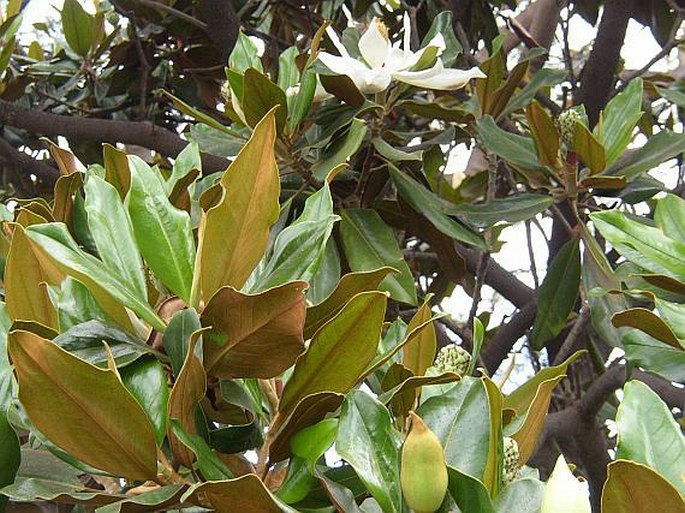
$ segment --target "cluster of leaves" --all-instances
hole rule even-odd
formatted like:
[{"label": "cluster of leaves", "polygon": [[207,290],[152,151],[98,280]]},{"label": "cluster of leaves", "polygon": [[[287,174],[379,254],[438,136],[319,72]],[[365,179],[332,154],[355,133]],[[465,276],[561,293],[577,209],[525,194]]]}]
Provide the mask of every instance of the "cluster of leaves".
[{"label": "cluster of leaves", "polygon": [[[5,301],[0,311],[0,450],[2,494],[14,502],[45,500],[89,505],[105,512],[201,507],[224,511],[407,511],[399,485],[400,451],[408,411],[415,409],[441,440],[449,470],[449,489],[442,511],[536,513],[545,489],[535,470],[526,466],[541,435],[554,390],[580,353],[541,371],[507,396],[475,363],[497,332],[476,318],[471,329],[472,363],[467,375],[438,371],[432,366],[439,344],[435,305],[457,285],[475,286],[454,243],[493,254],[501,245],[496,236],[505,226],[533,219],[556,204],[569,204],[573,236],[555,256],[538,293],[538,311],[531,337],[534,350],[549,349],[574,319],[579,297],[590,306],[594,330],[601,341],[622,349],[631,364],[674,381],[685,381],[684,335],[680,326],[685,278],[685,208],[675,195],[654,202],[654,221],[614,211],[597,212],[597,196],[612,196],[622,206],[649,200],[663,187],[645,172],[685,150],[684,136],[663,129],[638,150],[626,150],[642,117],[644,96],[671,95],[636,79],[608,104],[594,130],[577,108],[570,123],[557,122],[534,97],[549,98],[549,88],[565,77],[557,70],[529,71],[535,50],[508,71],[501,38],[493,40],[474,93],[436,95],[398,83],[367,98],[346,75],[331,78],[316,57],[325,40],[322,26],[305,49],[289,46],[275,59],[260,58],[256,42],[241,33],[227,63],[223,121],[207,113],[178,88],[166,93],[178,118],[194,121],[187,134],[192,141],[169,167],[163,159],[155,166],[108,144],[85,170],[67,150],[51,147],[61,172],[51,199],[19,200],[13,211],[2,209]],[[604,512],[649,511],[657,500],[675,512],[682,508],[685,439],[667,406],[645,384],[630,382],[615,416],[619,437],[602,498]],[[67,0],[61,17],[68,48],[51,56],[52,66],[71,52],[95,64],[106,38],[97,35],[98,19]],[[466,141],[490,163],[455,186],[442,173],[451,146]],[[461,55],[450,13],[436,13],[422,38],[424,47],[439,33],[446,47],[420,66],[428,67],[441,57],[450,66]],[[503,436],[517,440],[521,470],[513,483],[504,480]],[[403,251],[425,244],[439,255],[423,269],[406,261]],[[226,171],[203,175],[200,151],[234,159]],[[56,96],[101,97],[77,80]],[[342,37],[356,59],[360,31],[350,27]],[[604,254],[606,241],[627,260],[615,269]],[[333,98],[322,102],[316,93],[319,80]]]}]

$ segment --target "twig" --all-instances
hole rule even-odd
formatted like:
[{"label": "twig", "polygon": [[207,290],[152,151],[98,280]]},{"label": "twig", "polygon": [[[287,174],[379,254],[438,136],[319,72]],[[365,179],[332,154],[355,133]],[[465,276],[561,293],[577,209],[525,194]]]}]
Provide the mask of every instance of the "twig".
[{"label": "twig", "polygon": [[138,3],[144,6],[162,11],[175,17],[183,20],[206,32],[207,27],[206,23],[166,4],[153,0],[138,0]]},{"label": "twig", "polygon": [[532,235],[531,224],[530,220],[526,220],[525,225],[529,259],[530,261],[530,269],[533,279],[535,289],[539,289],[539,281],[535,259],[535,255],[533,246],[532,241]]},{"label": "twig", "polygon": [[553,365],[557,365],[566,360],[571,355],[579,337],[586,327],[590,319],[590,310],[587,304],[584,304],[581,308],[579,314],[572,328],[566,337],[553,362]]}]

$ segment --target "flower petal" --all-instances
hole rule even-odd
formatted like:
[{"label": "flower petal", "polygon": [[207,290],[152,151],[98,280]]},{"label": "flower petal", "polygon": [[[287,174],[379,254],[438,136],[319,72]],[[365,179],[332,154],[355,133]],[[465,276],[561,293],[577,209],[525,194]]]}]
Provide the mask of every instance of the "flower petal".
[{"label": "flower petal", "polygon": [[472,78],[483,78],[486,76],[479,68],[475,67],[468,70],[462,70],[449,68],[445,69],[442,63],[439,59],[432,68],[416,72],[408,71],[396,72],[392,74],[394,79],[411,85],[428,89],[443,90],[454,90],[464,87]]},{"label": "flower petal", "polygon": [[329,25],[326,29],[326,33],[329,37],[331,41],[338,51],[342,57],[351,58],[347,50],[342,43],[334,29]]},{"label": "flower petal", "polygon": [[562,454],[560,455],[557,461],[554,469],[545,486],[541,513],[591,513],[591,508],[589,498],[588,482],[579,481],[571,472]]},{"label": "flower petal", "polygon": [[320,52],[318,55],[318,59],[329,69],[336,74],[347,75],[352,72],[356,72],[368,70],[368,68],[354,58],[348,57],[342,57],[331,54],[327,52]]},{"label": "flower petal", "polygon": [[377,18],[374,18],[368,29],[360,38],[358,45],[360,53],[368,65],[373,68],[381,68],[385,62],[390,48],[390,43],[388,39],[387,30],[382,21]]}]

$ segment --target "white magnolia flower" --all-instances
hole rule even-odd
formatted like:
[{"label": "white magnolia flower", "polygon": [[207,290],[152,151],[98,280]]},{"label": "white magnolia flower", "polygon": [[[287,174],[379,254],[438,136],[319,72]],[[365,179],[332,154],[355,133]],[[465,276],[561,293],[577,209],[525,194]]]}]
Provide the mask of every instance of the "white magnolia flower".
[{"label": "white magnolia flower", "polygon": [[[445,42],[441,34],[436,35],[425,47],[416,52],[410,50],[411,29],[409,17],[405,12],[404,19],[404,34],[401,49],[399,42],[394,45],[390,43],[386,27],[382,21],[375,17],[367,31],[359,38],[358,46],[363,62],[352,57],[341,42],[338,36],[331,27],[327,27],[327,33],[340,55],[334,55],[327,52],[320,52],[318,58],[322,63],[334,73],[348,76],[362,93],[375,93],[385,90],[393,80],[428,89],[451,90],[462,88],[473,78],[484,78],[485,74],[478,68],[463,70],[445,68],[439,56],[445,49]],[[417,71],[412,70],[430,47],[434,47],[439,58],[431,68]]]},{"label": "white magnolia flower", "polygon": [[584,481],[579,481],[573,474],[569,468],[563,456],[564,455],[560,455],[553,471],[546,484],[541,509],[541,513],[591,513],[588,483]]}]

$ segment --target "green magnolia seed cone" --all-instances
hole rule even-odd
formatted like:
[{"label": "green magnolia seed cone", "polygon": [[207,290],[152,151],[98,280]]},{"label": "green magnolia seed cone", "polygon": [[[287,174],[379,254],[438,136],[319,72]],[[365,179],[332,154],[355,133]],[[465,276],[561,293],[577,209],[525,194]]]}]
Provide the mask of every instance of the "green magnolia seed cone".
[{"label": "green magnolia seed cone", "polygon": [[420,417],[413,412],[408,413],[412,421],[412,425],[403,445],[400,475],[401,486],[407,505],[417,513],[432,513],[440,507],[447,491],[448,483],[448,477],[443,448],[437,436],[428,428]]}]

